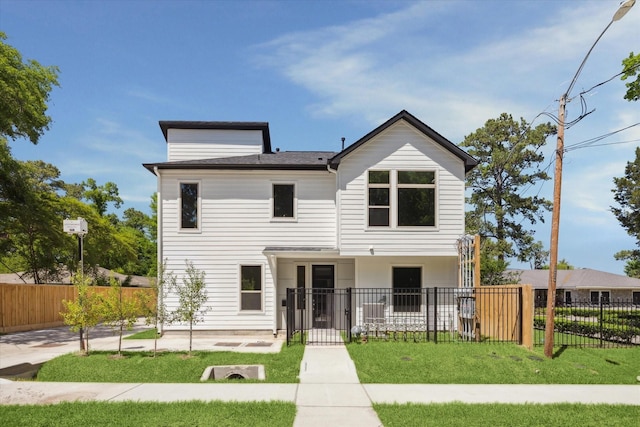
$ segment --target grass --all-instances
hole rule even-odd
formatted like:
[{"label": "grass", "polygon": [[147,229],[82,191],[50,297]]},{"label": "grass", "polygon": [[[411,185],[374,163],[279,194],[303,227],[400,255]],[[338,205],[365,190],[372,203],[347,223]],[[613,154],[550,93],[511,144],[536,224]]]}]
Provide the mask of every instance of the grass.
[{"label": "grass", "polygon": [[127,340],[136,339],[154,339],[159,336],[155,328],[151,329],[150,329],[139,332],[125,337],[124,339],[129,339]]},{"label": "grass", "polygon": [[450,403],[429,405],[409,404],[400,405],[378,404],[373,406],[385,427],[424,426],[436,426],[440,427],[457,426],[471,427],[476,426],[527,426],[568,426],[595,427],[606,426],[611,427],[636,425],[640,416],[640,406],[622,405],[551,404],[526,404],[522,405],[508,404],[475,404]]},{"label": "grass", "polygon": [[6,426],[48,426],[55,425],[60,427],[77,426],[110,426],[114,425],[131,426],[203,426],[208,425],[222,427],[229,426],[264,427],[293,425],[296,411],[295,404],[283,402],[207,402],[192,401],[188,402],[163,403],[151,402],[85,402],[63,403],[52,405],[0,405],[0,418]]},{"label": "grass", "polygon": [[[207,366],[237,364],[261,364],[265,366],[266,382],[275,383],[297,383],[304,345],[293,345],[289,347],[284,346],[280,353],[201,352],[193,352],[192,358],[181,352],[159,352],[155,358],[152,352],[123,352],[124,358],[113,358],[113,352],[93,352],[88,356],[80,356],[76,354],[69,354],[58,357],[44,364],[37,375],[37,381],[68,382],[131,382],[154,383],[183,383],[200,382],[200,377]],[[262,382],[248,379],[244,382]]]},{"label": "grass", "polygon": [[438,384],[637,384],[636,378],[640,373],[640,347],[607,349],[581,348],[560,348],[553,359],[545,358],[541,349],[530,351],[514,344],[500,343],[457,343],[445,344],[371,341],[365,344],[357,343],[348,344],[347,349],[355,363],[361,383],[374,383],[413,384],[417,383]]}]

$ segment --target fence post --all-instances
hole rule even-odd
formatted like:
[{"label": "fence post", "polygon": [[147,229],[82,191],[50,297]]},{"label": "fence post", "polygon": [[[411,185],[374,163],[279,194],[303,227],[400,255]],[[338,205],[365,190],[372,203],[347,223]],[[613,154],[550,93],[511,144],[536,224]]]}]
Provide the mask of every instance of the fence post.
[{"label": "fence post", "polygon": [[604,347],[603,338],[603,301],[604,299],[601,295],[599,301],[600,301],[599,306],[600,310],[599,317],[599,329],[600,343],[600,347]]},{"label": "fence post", "polygon": [[438,340],[438,328],[437,319],[438,307],[437,309],[438,303],[438,288],[434,286],[434,339],[434,343],[437,344]]},{"label": "fence post", "polygon": [[345,310],[347,329],[347,339],[350,343],[352,339],[351,331],[352,325],[352,288],[346,288],[346,306]]},{"label": "fence post", "polygon": [[291,307],[293,302],[292,293],[293,290],[291,288],[287,288],[286,291],[286,343],[289,347],[292,333],[291,323],[293,319]]},{"label": "fence post", "polygon": [[531,285],[522,285],[520,288],[520,302],[521,310],[520,308],[521,334],[521,345],[531,350],[533,349],[534,321],[534,292]]}]

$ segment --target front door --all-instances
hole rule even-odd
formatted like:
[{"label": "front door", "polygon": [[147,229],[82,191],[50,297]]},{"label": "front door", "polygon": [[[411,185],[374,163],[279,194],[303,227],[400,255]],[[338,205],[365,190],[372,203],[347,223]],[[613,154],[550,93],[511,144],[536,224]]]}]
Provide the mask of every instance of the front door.
[{"label": "front door", "polygon": [[312,265],[312,313],[313,319],[312,328],[333,328],[334,276],[334,265]]}]

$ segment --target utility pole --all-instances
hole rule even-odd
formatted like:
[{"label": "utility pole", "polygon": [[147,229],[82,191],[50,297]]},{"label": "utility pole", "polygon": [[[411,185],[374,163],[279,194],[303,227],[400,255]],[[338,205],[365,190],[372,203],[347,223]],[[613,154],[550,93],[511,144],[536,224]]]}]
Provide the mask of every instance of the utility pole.
[{"label": "utility pole", "polygon": [[554,339],[554,326],[555,312],[558,252],[559,229],[561,197],[562,175],[564,149],[565,113],[566,107],[567,93],[560,98],[558,120],[559,118],[554,178],[554,192],[551,231],[550,253],[549,276],[549,280],[547,294],[547,303],[546,322],[544,344],[544,355],[551,358],[553,353]]},{"label": "utility pole", "polygon": [[558,128],[557,137],[556,160],[554,176],[554,192],[551,231],[549,279],[547,293],[547,305],[544,350],[545,356],[549,358],[553,356],[555,321],[555,309],[557,274],[559,230],[562,176],[562,172],[564,149],[565,117],[566,104],[569,100],[569,95],[590,54],[598,42],[611,25],[622,18],[633,6],[636,0],[627,0],[622,2],[611,20],[592,45],[582,61],[567,90],[561,97],[559,101]]}]

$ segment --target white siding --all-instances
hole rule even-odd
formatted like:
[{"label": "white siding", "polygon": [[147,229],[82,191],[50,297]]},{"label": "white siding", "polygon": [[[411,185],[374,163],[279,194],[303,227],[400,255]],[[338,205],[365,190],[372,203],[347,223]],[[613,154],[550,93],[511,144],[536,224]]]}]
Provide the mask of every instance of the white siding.
[{"label": "white siding", "polygon": [[262,131],[258,130],[180,129],[168,129],[167,138],[168,161],[179,161],[249,155],[262,153],[263,149]]},{"label": "white siding", "polygon": [[[210,310],[196,329],[217,330],[270,330],[275,327],[274,320],[277,305],[274,280],[269,261],[263,253],[266,246],[336,246],[335,175],[325,172],[165,171],[161,174],[162,180],[161,194],[163,210],[162,221],[163,248],[162,259],[168,259],[167,271],[174,271],[181,282],[186,259],[193,261],[196,268],[205,270]],[[201,207],[201,232],[179,232],[178,227],[178,207],[179,181],[200,181]],[[240,265],[263,265],[264,272],[263,295],[263,311],[259,313],[240,312],[240,298],[239,275]],[[296,183],[297,221],[276,222],[271,220],[271,183],[284,181]],[[171,307],[177,304],[176,297],[171,297],[168,302]]]},{"label": "white siding", "polygon": [[[456,256],[456,239],[464,233],[464,165],[461,160],[401,120],[345,157],[339,167],[339,246],[343,256],[369,255],[372,247],[376,256],[400,255],[405,256],[419,255]],[[367,228],[367,173],[368,169],[401,170],[437,170],[437,188],[436,192],[437,227],[431,227],[405,229],[391,228]]]},{"label": "white siding", "polygon": [[392,267],[422,267],[422,287],[428,288],[437,287],[457,287],[457,257],[384,257],[371,256],[357,258],[356,267],[356,273],[357,287],[366,288],[392,288]]}]

